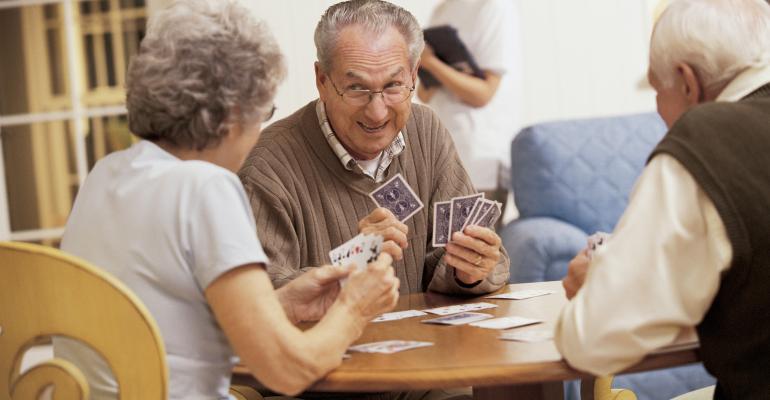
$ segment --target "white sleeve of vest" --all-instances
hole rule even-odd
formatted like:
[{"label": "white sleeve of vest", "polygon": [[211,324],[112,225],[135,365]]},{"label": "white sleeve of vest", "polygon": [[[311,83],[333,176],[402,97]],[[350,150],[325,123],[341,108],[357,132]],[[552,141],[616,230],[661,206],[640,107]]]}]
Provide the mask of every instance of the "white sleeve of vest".
[{"label": "white sleeve of vest", "polygon": [[725,227],[712,202],[699,187],[690,173],[672,156],[662,153],[651,160],[637,182],[628,205],[611,238],[595,252],[583,287],[562,311],[556,326],[555,344],[572,367],[598,375],[613,374],[637,362],[651,351],[671,343],[685,329],[690,329],[702,320],[718,291],[721,274],[726,271],[732,258],[732,248],[727,238]]}]

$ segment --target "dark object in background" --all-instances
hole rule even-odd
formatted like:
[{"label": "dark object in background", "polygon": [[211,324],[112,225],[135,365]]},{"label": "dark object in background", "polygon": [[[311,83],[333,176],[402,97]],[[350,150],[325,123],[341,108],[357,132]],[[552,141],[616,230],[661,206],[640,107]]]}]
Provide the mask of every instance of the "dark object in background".
[{"label": "dark object in background", "polygon": [[[433,49],[436,56],[445,63],[459,71],[467,73],[482,79],[485,79],[485,74],[479,67],[466,47],[459,37],[455,28],[448,25],[443,25],[424,29],[424,39]],[[427,88],[437,86],[441,86],[441,84],[431,73],[420,67],[418,74],[422,84]]]}]

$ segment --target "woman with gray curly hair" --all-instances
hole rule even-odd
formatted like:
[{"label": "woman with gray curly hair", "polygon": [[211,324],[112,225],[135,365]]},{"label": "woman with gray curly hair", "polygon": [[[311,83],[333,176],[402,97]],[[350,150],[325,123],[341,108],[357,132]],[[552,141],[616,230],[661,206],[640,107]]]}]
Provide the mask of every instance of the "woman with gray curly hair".
[{"label": "woman with gray curly hair", "polygon": [[[376,315],[392,309],[398,297],[399,280],[394,276],[390,256],[384,254],[363,272],[329,265],[314,269],[275,291],[265,270],[268,260],[256,235],[256,222],[242,185],[235,174],[259,136],[261,124],[269,118],[276,89],[284,74],[283,58],[271,34],[241,5],[232,0],[188,0],[176,2],[152,18],[138,55],[132,60],[128,73],[127,104],[130,129],[142,140],[128,149],[113,153],[98,162],[79,191],[60,247],[111,272],[138,295],[157,321],[168,354],[170,399],[226,398],[236,353],[258,380],[274,391],[295,395],[340,364],[345,349],[362,333],[364,325]],[[91,387],[92,399],[116,398],[120,390],[106,363],[93,351],[73,341],[58,337],[54,344],[56,356],[70,360],[83,371]],[[321,320],[314,328],[303,332],[293,325],[299,321]],[[338,280],[347,276],[347,284],[341,289]]]}]

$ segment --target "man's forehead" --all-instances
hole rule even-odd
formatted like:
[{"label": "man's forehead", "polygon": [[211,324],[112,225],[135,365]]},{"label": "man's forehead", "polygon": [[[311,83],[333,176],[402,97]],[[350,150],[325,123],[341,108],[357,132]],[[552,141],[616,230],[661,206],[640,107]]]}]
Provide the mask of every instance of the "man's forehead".
[{"label": "man's forehead", "polygon": [[[379,75],[380,74],[389,78],[397,78],[403,75],[403,74],[406,69],[403,65],[399,65],[380,71]],[[344,74],[348,78],[361,80],[369,78],[372,74],[369,72],[360,70],[352,69],[347,69]]]}]

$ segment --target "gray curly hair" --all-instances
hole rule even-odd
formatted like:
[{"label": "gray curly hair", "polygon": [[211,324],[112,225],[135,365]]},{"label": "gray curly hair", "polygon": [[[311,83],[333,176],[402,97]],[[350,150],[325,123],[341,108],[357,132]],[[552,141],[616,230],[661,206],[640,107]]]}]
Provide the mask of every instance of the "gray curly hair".
[{"label": "gray curly hair", "polygon": [[277,87],[286,75],[284,60],[273,36],[263,24],[255,19],[250,10],[232,0],[178,0],[152,18],[138,53],[131,62],[127,74],[127,104],[129,128],[136,136],[153,141],[163,140],[177,147],[200,150],[217,145],[233,124],[248,125],[260,119],[270,111]]},{"label": "gray curly hair", "polygon": [[315,30],[314,39],[317,50],[317,57],[322,69],[327,72],[331,71],[334,52],[339,34],[342,29],[351,25],[361,25],[366,31],[376,34],[380,34],[390,27],[396,28],[403,36],[408,46],[410,63],[412,68],[416,66],[425,45],[422,31],[415,17],[405,9],[385,1],[379,0],[350,0],[330,6],[322,16]]}]

